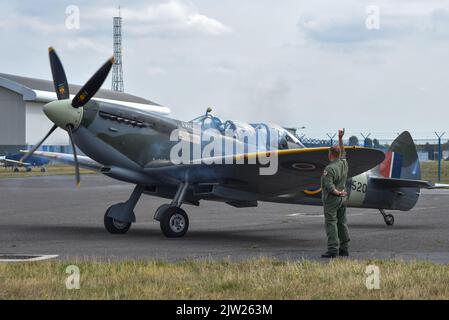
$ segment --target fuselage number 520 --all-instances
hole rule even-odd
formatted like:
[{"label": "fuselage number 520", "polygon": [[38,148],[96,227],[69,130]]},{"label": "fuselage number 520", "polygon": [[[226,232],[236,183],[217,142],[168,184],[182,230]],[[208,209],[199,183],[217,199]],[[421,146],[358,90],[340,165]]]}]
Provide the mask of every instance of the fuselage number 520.
[{"label": "fuselage number 520", "polygon": [[368,186],[367,183],[363,183],[359,181],[354,181],[354,179],[351,183],[351,188],[352,190],[357,192],[366,193],[367,191]]}]

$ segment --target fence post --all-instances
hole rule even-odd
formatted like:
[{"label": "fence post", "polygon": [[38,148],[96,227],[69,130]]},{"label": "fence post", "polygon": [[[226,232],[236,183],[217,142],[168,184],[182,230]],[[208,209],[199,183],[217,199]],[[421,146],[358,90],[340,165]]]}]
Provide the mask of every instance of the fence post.
[{"label": "fence post", "polygon": [[334,134],[331,136],[328,132],[327,135],[330,139],[330,145],[332,148],[333,144],[333,139],[335,138],[336,134]]},{"label": "fence post", "polygon": [[441,182],[441,164],[442,152],[441,143],[441,139],[445,134],[445,132],[444,132],[440,134],[436,132],[435,133],[438,138],[438,182]]},{"label": "fence post", "polygon": [[367,145],[367,139],[370,137],[371,133],[370,133],[365,136],[362,132],[361,134],[364,139],[364,146],[366,149]]}]

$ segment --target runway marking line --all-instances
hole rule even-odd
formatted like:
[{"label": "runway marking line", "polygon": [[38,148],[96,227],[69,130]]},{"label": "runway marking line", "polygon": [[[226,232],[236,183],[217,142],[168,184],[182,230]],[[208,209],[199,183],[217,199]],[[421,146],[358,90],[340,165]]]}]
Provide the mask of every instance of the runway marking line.
[{"label": "runway marking line", "polygon": [[[296,216],[307,217],[320,218],[324,217],[324,214],[316,214],[298,213],[294,213],[292,214],[288,214],[285,216],[290,217],[298,217]],[[347,214],[347,216],[359,216],[367,214],[363,212],[361,213]]]},{"label": "runway marking line", "polygon": [[416,207],[414,208],[410,211],[417,210],[424,210],[433,209],[437,209],[440,207]]},{"label": "runway marking line", "polygon": [[0,262],[33,262],[46,260],[53,259],[59,256],[60,255],[38,255],[18,254],[0,254]]}]

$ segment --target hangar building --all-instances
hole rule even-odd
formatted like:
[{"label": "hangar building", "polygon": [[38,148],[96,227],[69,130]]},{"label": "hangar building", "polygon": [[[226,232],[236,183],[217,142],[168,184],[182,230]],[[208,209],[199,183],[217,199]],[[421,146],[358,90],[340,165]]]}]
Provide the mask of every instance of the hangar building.
[{"label": "hangar building", "polygon": [[[0,155],[17,152],[19,150],[35,144],[43,137],[53,125],[43,112],[43,106],[47,103],[57,99],[54,91],[53,82],[51,81],[0,73]],[[93,100],[103,101],[125,105],[139,109],[167,115],[171,110],[148,100],[133,95],[102,89],[97,92]],[[61,152],[68,152],[70,143],[66,132],[59,128],[46,140],[43,150]],[[70,94],[74,96],[82,86],[70,84]]]}]

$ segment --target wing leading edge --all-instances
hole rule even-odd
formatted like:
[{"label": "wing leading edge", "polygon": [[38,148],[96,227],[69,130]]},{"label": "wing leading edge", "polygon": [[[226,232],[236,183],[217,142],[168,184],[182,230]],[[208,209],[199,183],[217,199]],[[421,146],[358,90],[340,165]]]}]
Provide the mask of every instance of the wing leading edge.
[{"label": "wing leading edge", "polygon": [[[72,154],[58,153],[53,152],[35,151],[34,155],[51,160],[75,166],[74,156]],[[78,161],[81,168],[98,171],[100,171],[103,166],[97,162],[90,158],[86,156],[78,156]],[[21,150],[20,152],[24,154],[28,152],[27,150]]]}]

